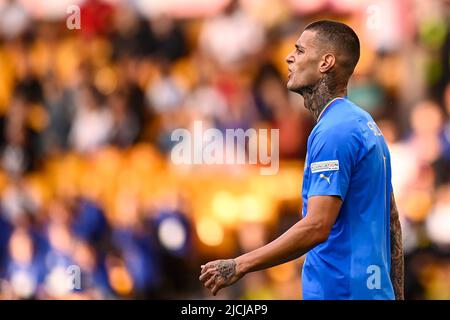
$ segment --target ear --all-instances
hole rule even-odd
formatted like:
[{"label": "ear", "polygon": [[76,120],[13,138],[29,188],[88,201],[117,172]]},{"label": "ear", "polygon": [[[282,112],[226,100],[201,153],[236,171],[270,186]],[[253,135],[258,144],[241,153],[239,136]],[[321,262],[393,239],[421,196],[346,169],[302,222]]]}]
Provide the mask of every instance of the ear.
[{"label": "ear", "polygon": [[319,72],[324,73],[328,72],[331,68],[332,69],[335,64],[336,60],[334,54],[330,53],[328,53],[323,56],[321,61],[319,65]]}]

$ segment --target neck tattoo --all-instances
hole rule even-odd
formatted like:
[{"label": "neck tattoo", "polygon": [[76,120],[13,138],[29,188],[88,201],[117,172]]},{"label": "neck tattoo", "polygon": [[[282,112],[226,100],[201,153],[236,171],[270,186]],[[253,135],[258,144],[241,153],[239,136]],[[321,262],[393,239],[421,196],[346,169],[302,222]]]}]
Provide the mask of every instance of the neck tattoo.
[{"label": "neck tattoo", "polygon": [[319,81],[318,83],[312,86],[308,86],[301,89],[299,93],[303,96],[304,100],[305,107],[312,113],[314,118],[318,120],[320,115],[329,102],[335,98],[342,97],[346,95],[346,87],[342,88],[338,86],[328,74],[325,74]]}]

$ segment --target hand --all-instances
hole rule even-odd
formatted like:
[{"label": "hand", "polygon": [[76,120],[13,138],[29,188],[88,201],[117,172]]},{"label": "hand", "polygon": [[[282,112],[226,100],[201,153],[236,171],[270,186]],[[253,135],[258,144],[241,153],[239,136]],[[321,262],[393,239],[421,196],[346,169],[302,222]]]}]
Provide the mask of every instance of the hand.
[{"label": "hand", "polygon": [[221,288],[227,287],[233,284],[241,278],[244,274],[241,272],[237,262],[235,259],[230,259],[226,260],[217,260],[213,261],[201,266],[201,274],[199,278],[203,285],[213,293],[214,297]]}]

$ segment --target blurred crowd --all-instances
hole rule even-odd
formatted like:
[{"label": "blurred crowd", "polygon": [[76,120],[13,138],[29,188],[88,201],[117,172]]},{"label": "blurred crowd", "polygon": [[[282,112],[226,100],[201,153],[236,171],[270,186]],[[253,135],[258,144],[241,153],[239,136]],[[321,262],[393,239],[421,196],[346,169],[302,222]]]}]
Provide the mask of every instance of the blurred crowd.
[{"label": "blurred crowd", "polygon": [[[391,149],[394,190],[401,218],[406,259],[406,299],[450,299],[450,3],[444,0],[354,1],[317,0],[308,2],[289,0],[194,1],[180,10],[180,1],[140,1],[98,0],[76,1],[81,9],[81,29],[68,30],[66,7],[51,8],[24,0],[2,0],[0,6],[0,299],[48,299],[211,298],[198,281],[201,263],[217,258],[230,258],[260,246],[275,238],[300,219],[301,183],[307,138],[315,122],[304,108],[301,97],[286,91],[287,66],[284,59],[307,23],[324,18],[340,20],[351,25],[359,35],[362,44],[361,59],[349,88],[349,97],[373,115]],[[195,120],[202,120],[205,127],[225,128],[279,128],[280,172],[273,176],[261,176],[255,165],[174,165],[170,159],[172,130],[192,127]],[[301,259],[269,270],[248,275],[236,285],[220,293],[219,298],[268,299],[301,299]],[[81,269],[81,285],[74,289],[68,282],[68,270],[75,265]]]}]

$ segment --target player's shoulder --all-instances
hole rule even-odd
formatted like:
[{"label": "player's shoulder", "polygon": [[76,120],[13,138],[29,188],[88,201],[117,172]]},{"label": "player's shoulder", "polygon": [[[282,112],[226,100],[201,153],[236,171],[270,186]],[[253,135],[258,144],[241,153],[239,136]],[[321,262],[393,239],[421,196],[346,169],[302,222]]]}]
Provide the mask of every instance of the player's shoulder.
[{"label": "player's shoulder", "polygon": [[352,145],[353,147],[358,149],[363,147],[366,143],[367,137],[369,133],[370,127],[373,120],[369,113],[347,99],[343,99],[328,112],[318,123],[312,132],[311,143],[314,144],[321,144],[327,141],[339,146],[346,145]]},{"label": "player's shoulder", "polygon": [[344,99],[338,103],[328,112],[324,118],[320,120],[316,126],[314,134],[324,136],[332,136],[336,139],[341,138],[345,139],[353,135],[358,135],[362,133],[364,126],[371,118],[367,112],[347,99]]}]

